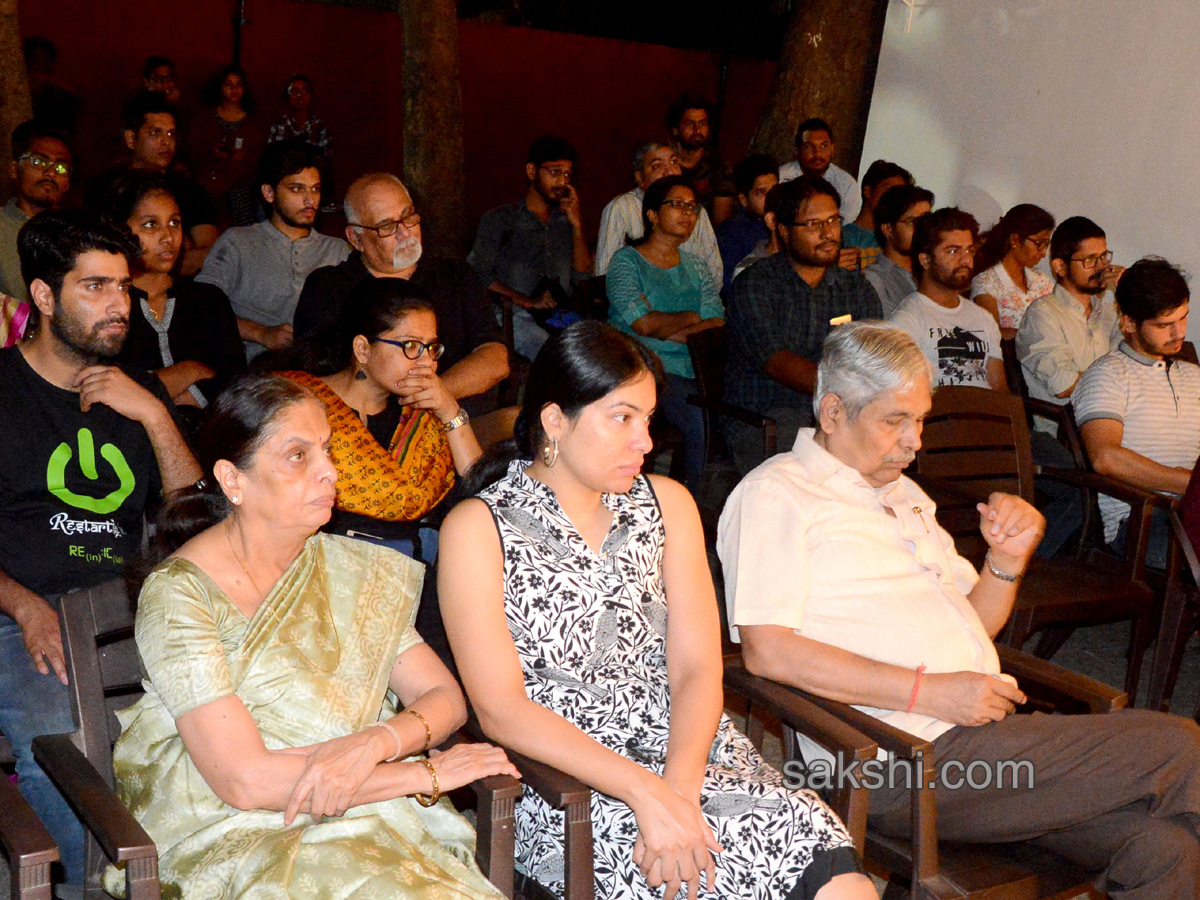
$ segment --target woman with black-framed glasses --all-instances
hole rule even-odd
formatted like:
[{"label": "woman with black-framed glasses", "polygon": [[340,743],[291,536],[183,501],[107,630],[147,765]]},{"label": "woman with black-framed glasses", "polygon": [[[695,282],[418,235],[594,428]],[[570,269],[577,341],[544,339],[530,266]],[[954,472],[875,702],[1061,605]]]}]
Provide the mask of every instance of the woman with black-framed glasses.
[{"label": "woman with black-framed glasses", "polygon": [[415,523],[430,516],[482,451],[463,410],[437,374],[437,362],[445,348],[437,339],[437,318],[423,290],[400,278],[368,279],[349,296],[336,332],[327,336],[326,347],[307,372],[292,371],[283,374],[311,389],[326,405],[332,432],[331,455],[339,473],[336,506],[328,531],[379,541],[432,562],[435,545],[424,539]]}]

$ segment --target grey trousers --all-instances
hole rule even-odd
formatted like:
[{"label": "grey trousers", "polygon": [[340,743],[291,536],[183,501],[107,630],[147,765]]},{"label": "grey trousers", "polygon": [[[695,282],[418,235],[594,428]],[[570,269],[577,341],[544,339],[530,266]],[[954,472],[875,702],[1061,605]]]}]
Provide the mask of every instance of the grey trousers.
[{"label": "grey trousers", "polygon": [[[1182,717],[1142,710],[1128,710],[1102,715],[1017,715],[979,727],[955,727],[934,742],[938,777],[936,789],[938,833],[943,841],[1000,842],[1031,840],[1099,874],[1097,886],[1119,900],[1193,900],[1200,892],[1200,726]],[[947,789],[942,781],[945,764],[949,761],[1030,760],[1034,769],[1034,786],[1013,789],[1010,778],[1000,787]],[[871,826],[886,834],[909,837],[909,793],[900,785],[871,791]],[[955,770],[951,780],[962,780],[961,770]]]}]

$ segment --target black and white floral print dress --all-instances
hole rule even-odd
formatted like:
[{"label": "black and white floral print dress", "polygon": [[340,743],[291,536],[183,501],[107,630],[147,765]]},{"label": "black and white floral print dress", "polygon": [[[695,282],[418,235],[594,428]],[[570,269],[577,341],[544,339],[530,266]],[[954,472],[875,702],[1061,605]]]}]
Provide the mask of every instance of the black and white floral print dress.
[{"label": "black and white floral print dress", "polygon": [[[599,554],[591,550],[560,507],[553,490],[525,473],[528,462],[516,461],[503,478],[480,494],[491,510],[501,538],[504,563],[506,619],[520,658],[528,697],[575,724],[609,749],[661,774],[668,744],[671,707],[665,655],[667,612],[662,566],[665,531],[657,500],[647,479],[639,477],[628,494],[602,496],[614,519]],[[786,790],[780,773],[764,763],[750,741],[722,715],[708,760],[701,807],[724,852],[717,855],[716,891],[704,897],[809,898],[835,873],[857,870],[856,856],[844,826],[813,792]],[[632,810],[619,800],[594,791],[592,804],[596,898],[661,900],[661,889],[651,889],[631,858],[638,829]],[[552,809],[529,789],[515,811],[519,867],[561,895],[563,886],[562,813]],[[802,879],[815,854],[818,864]]]}]

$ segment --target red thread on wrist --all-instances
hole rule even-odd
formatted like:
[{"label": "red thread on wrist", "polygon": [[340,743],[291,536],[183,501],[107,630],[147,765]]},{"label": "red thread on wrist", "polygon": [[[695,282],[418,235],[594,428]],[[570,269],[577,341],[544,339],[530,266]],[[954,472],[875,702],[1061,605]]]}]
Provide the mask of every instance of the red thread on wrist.
[{"label": "red thread on wrist", "polygon": [[908,704],[905,710],[906,713],[912,712],[914,707],[922,677],[922,675],[927,667],[923,664],[916,668],[916,676]]}]

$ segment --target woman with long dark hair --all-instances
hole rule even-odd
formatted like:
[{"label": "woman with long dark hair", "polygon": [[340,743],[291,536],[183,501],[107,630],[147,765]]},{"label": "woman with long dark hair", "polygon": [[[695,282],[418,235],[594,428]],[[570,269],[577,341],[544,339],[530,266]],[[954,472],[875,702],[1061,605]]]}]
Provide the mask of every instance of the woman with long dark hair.
[{"label": "woman with long dark hair", "polygon": [[644,236],[632,246],[621,248],[611,257],[606,280],[610,322],[618,329],[639,339],[660,358],[666,375],[660,400],[662,415],[683,432],[687,487],[695,494],[699,489],[705,454],[703,418],[699,409],[688,403],[688,397],[696,393],[693,370],[686,342],[689,334],[723,324],[724,307],[707,265],[699,258],[679,248],[693,233],[701,208],[691,187],[678,176],[668,176],[652,183],[643,197]]},{"label": "woman with long dark hair", "polygon": [[333,508],[337,475],[327,453],[330,431],[324,409],[311,392],[286,378],[258,375],[241,378],[215,401],[196,441],[205,479],[171,499],[159,516],[154,567],[140,591],[135,633],[148,684],[146,696],[119,716],[124,727],[113,754],[120,795],[158,846],[160,875],[176,896],[330,898],[373,896],[500,898],[473,863],[473,830],[440,795],[489,773],[517,774],[501,750],[485,745],[460,745],[442,754],[425,755],[465,721],[465,705],[456,681],[411,626],[423,567],[389,549],[318,532]]},{"label": "woman with long dark hair", "polygon": [[[667,478],[640,475],[661,376],[660,363],[643,344],[602,323],[581,321],[548,340],[533,362],[514,440],[491,449],[470,473],[468,486],[479,493],[454,509],[443,524],[438,586],[443,618],[463,683],[485,733],[506,746],[572,774],[596,789],[592,807],[596,896],[624,900],[674,897],[684,881],[690,897],[818,897],[822,900],[877,897],[839,820],[812,792],[790,790],[722,713],[722,664],[717,607],[696,506],[686,489]],[[563,817],[529,792],[517,809],[518,857],[523,868],[561,894]]]},{"label": "woman with long dark hair", "polygon": [[1032,301],[1053,291],[1055,285],[1049,276],[1035,269],[1045,256],[1055,224],[1052,214],[1032,204],[1019,204],[1011,209],[982,237],[980,248],[975,257],[976,274],[971,284],[971,299],[997,319],[1003,338],[1015,338],[1025,311]]},{"label": "woman with long dark hair", "polygon": [[191,123],[190,134],[193,158],[197,167],[197,177],[218,202],[223,226],[252,224],[259,219],[256,192],[252,184],[258,159],[266,142],[265,130],[254,114],[255,106],[244,70],[231,65],[222,68],[206,83],[201,93],[201,101],[208,111],[197,114]]}]

